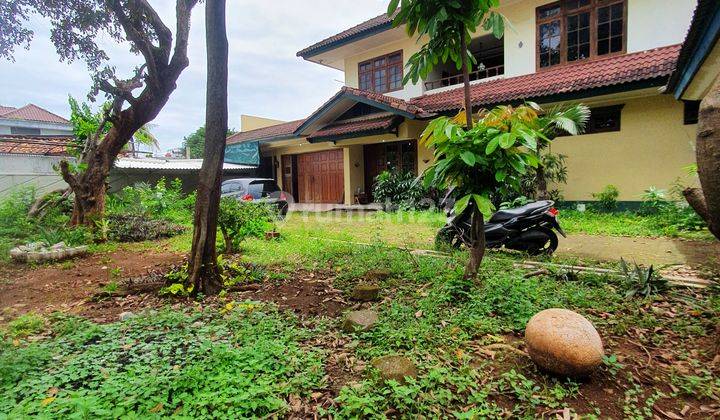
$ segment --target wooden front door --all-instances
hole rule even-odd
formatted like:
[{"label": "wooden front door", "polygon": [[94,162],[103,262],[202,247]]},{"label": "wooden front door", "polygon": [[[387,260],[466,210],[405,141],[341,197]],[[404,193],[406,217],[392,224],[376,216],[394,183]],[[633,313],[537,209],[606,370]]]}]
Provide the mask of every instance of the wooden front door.
[{"label": "wooden front door", "polygon": [[303,154],[297,156],[297,168],[298,198],[300,203],[342,203],[343,199],[344,183],[343,154],[343,149]]}]

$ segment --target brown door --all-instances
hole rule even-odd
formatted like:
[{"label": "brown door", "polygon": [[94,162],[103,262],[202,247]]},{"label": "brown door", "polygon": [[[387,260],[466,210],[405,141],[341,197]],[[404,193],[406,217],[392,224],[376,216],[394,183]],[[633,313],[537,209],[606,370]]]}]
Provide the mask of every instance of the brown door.
[{"label": "brown door", "polygon": [[343,151],[341,149],[321,152],[302,154],[297,156],[297,167],[298,197],[300,202],[307,203],[342,203],[343,199],[344,183],[343,156]]}]

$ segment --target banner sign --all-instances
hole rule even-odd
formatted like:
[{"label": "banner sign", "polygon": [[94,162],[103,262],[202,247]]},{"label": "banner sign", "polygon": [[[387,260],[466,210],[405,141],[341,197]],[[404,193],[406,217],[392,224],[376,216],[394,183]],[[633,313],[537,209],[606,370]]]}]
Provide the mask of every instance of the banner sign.
[{"label": "banner sign", "polygon": [[225,157],[224,162],[228,163],[255,166],[260,166],[260,161],[259,142],[245,142],[235,144],[227,145],[225,151]]}]

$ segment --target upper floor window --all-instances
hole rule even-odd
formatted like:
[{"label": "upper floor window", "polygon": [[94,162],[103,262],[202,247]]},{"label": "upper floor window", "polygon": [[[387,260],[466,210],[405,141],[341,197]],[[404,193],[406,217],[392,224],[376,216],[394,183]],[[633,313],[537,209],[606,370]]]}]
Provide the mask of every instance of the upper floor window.
[{"label": "upper floor window", "polygon": [[537,68],[543,68],[584,60],[590,58],[625,52],[626,38],[626,0],[564,0],[537,8]]},{"label": "upper floor window", "polygon": [[398,51],[392,53],[359,63],[358,68],[359,89],[380,93],[384,93],[402,89],[403,69],[402,51]]}]

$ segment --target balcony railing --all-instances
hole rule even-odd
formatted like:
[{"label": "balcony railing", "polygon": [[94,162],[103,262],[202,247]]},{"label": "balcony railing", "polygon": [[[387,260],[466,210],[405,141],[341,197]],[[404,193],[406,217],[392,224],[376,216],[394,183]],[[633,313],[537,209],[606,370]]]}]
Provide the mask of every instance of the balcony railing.
[{"label": "balcony railing", "polygon": [[[425,89],[430,90],[459,84],[463,82],[463,74],[458,74],[439,79],[425,82]],[[504,65],[501,65],[493,67],[489,67],[471,72],[469,76],[470,81],[479,80],[504,74]]]}]

